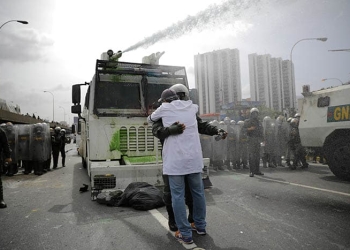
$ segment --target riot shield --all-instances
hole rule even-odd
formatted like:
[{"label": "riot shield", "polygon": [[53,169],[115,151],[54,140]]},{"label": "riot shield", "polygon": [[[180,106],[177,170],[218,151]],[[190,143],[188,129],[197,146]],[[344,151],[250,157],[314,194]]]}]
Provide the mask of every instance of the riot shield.
[{"label": "riot shield", "polygon": [[5,131],[8,141],[10,147],[12,152],[11,153],[12,162],[15,163],[17,163],[17,126],[16,126],[11,123],[7,123],[3,130]]},{"label": "riot shield", "polygon": [[[227,139],[227,165],[229,169],[230,167],[230,161],[232,164],[232,168],[235,169],[237,168],[237,132],[235,128],[237,126],[233,120],[232,121],[227,127],[227,134],[228,132]],[[238,163],[238,167],[239,169],[239,165]]]},{"label": "riot shield", "polygon": [[203,134],[200,134],[200,141],[202,149],[203,158],[212,158],[212,136]]},{"label": "riot shield", "polygon": [[50,128],[48,124],[46,123],[42,123],[42,124],[44,128],[45,137],[44,141],[45,147],[45,160],[46,158],[44,165],[44,169],[49,170],[50,170],[51,160],[51,154],[52,150],[51,143],[51,137]]},{"label": "riot shield", "polygon": [[46,147],[47,145],[45,140],[46,136],[45,127],[42,123],[37,123],[32,126],[31,141],[31,159],[34,161],[44,162],[48,158],[47,149]]},{"label": "riot shield", "polygon": [[18,172],[18,168],[17,149],[17,143],[18,145],[17,138],[17,126],[14,125],[10,122],[9,121],[6,125],[4,130],[6,134],[10,148],[11,148],[11,154],[12,162],[6,167],[8,167],[6,175],[8,176],[12,176]]},{"label": "riot shield", "polygon": [[[212,156],[212,160],[214,168],[215,169],[225,170],[223,166],[226,159],[227,153],[227,140],[216,140],[215,137],[212,137],[213,148],[212,152],[213,152]],[[217,128],[226,130],[226,126],[225,124],[221,124],[215,125],[218,123],[213,122],[213,125],[219,127]]]},{"label": "riot shield", "polygon": [[31,160],[30,147],[30,139],[31,129],[32,125],[24,125],[20,124],[22,125],[16,125],[18,128],[18,160],[25,161],[29,161]]}]

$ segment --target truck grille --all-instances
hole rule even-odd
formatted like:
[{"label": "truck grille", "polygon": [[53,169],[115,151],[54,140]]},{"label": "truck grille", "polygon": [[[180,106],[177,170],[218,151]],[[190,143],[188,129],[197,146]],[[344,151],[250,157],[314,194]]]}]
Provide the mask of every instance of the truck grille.
[{"label": "truck grille", "polygon": [[161,149],[161,145],[158,139],[153,136],[152,132],[152,128],[149,126],[145,127],[141,126],[137,128],[133,126],[128,129],[127,127],[121,127],[120,132],[120,150],[123,152],[131,151],[132,152],[151,152],[155,150],[154,143],[156,139],[158,142],[158,148]]}]

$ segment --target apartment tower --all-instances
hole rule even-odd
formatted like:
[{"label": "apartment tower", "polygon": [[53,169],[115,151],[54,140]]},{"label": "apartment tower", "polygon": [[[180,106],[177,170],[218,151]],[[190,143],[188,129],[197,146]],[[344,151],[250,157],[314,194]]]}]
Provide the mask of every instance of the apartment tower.
[{"label": "apartment tower", "polygon": [[199,109],[199,114],[220,113],[221,106],[232,102],[241,101],[242,97],[241,84],[239,57],[239,49],[224,49],[221,50],[195,55],[194,59],[195,77],[195,86],[198,91]]}]

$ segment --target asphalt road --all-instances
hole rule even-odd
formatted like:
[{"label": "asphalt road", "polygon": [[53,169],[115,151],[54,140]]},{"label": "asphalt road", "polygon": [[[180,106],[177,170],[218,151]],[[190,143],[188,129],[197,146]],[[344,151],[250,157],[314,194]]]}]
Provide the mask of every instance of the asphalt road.
[{"label": "asphalt road", "polygon": [[121,250],[138,249],[142,250],[185,249],[227,250],[232,249],[327,249],[350,249],[350,183],[338,180],[329,170],[327,166],[311,163],[309,169],[292,171],[286,168],[263,169],[265,176],[248,177],[248,170],[223,171],[211,172],[210,179],[213,184],[212,188],[206,190],[207,208],[207,236],[199,236],[194,233],[195,245],[185,246],[177,242],[167,227],[166,212],[164,207],[148,211],[139,211],[126,207],[110,207],[91,201],[89,192],[80,193],[79,189],[84,183],[89,184],[87,173],[82,167],[80,158],[77,154],[72,143],[66,149],[73,148],[68,154],[65,168],[59,168],[40,176],[19,174],[12,177],[3,177],[5,198],[8,208],[0,210],[0,250],[24,249],[28,250],[55,249],[108,249]]}]

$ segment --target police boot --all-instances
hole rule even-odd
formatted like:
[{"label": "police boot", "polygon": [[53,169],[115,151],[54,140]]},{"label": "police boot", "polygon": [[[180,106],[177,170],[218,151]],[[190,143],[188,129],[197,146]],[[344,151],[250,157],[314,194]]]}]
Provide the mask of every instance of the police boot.
[{"label": "police boot", "polygon": [[267,157],[265,154],[262,158],[263,166],[263,168],[267,168]]},{"label": "police boot", "polygon": [[13,171],[14,173],[14,165],[13,164],[9,164],[8,167],[8,173],[7,171],[6,176],[12,177],[14,175]]},{"label": "police boot", "polygon": [[42,166],[40,163],[41,162],[35,162],[34,169],[34,174],[36,175],[40,175],[44,174],[42,172],[42,168],[41,170]]},{"label": "police boot", "polygon": [[[0,178],[0,208],[6,208],[7,206],[3,199],[3,188],[2,181]],[[1,174],[0,177],[1,179]]]},{"label": "police boot", "polygon": [[65,158],[62,158],[62,167],[65,167]]},{"label": "police boot", "polygon": [[166,205],[166,209],[168,213],[168,225],[170,230],[174,232],[178,230],[175,220],[175,218],[173,210],[172,205]]}]

